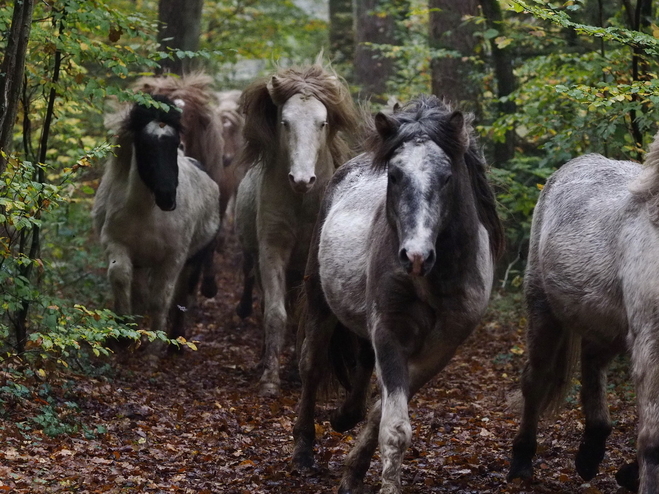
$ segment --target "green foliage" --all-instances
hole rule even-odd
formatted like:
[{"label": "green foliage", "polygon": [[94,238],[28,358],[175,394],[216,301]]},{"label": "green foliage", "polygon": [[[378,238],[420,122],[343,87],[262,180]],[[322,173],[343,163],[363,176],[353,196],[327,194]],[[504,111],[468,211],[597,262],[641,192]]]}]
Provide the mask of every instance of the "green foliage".
[{"label": "green foliage", "polygon": [[270,63],[299,64],[312,62],[321,50],[328,46],[328,27],[326,22],[312,17],[306,13],[291,0],[273,0],[266,2],[258,0],[221,0],[214,2],[205,2],[201,42],[201,48],[218,50],[222,53],[222,57],[211,62],[213,69],[230,84],[234,74],[232,70],[235,64],[240,61],[249,60],[264,62],[263,67]]}]

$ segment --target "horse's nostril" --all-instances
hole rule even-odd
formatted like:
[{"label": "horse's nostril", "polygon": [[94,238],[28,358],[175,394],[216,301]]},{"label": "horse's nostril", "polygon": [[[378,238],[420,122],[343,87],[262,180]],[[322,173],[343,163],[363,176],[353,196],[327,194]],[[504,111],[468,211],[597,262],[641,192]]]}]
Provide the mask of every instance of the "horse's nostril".
[{"label": "horse's nostril", "polygon": [[409,259],[407,255],[407,249],[403,248],[399,251],[399,257],[400,261],[404,262],[409,261]]},{"label": "horse's nostril", "polygon": [[309,179],[309,185],[313,185],[316,180],[316,177],[315,176],[311,176]]},{"label": "horse's nostril", "polygon": [[427,258],[425,262],[428,265],[430,265],[434,263],[435,262],[436,254],[434,249],[431,249],[429,253]]},{"label": "horse's nostril", "polygon": [[289,180],[292,183],[290,184],[294,184],[296,183],[295,180],[294,175],[291,173],[288,174]]}]

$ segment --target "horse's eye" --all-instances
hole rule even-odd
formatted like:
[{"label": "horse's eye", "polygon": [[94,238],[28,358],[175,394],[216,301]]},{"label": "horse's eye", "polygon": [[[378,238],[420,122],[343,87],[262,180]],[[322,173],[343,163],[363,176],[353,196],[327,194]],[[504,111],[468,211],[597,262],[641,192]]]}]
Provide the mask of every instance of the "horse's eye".
[{"label": "horse's eye", "polygon": [[282,120],[281,125],[286,128],[289,126],[289,122],[287,121],[283,121]]},{"label": "horse's eye", "polygon": [[325,121],[321,123],[321,128],[323,128],[327,126],[329,124],[327,123],[329,122]]},{"label": "horse's eye", "polygon": [[397,182],[397,178],[395,174],[394,173],[389,173],[388,178],[388,179],[390,183],[395,185]]}]

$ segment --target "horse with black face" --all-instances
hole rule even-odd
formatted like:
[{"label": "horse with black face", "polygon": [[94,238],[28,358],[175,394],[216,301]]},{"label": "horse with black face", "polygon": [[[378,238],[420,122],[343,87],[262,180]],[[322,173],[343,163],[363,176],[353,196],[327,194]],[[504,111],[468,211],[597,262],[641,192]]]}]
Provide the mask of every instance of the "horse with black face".
[{"label": "horse with black face", "polygon": [[503,232],[495,209],[495,198],[486,180],[485,166],[470,125],[470,119],[434,97],[422,96],[393,114],[377,113],[367,146],[370,150],[340,167],[327,188],[312,240],[305,278],[306,310],[300,368],[303,385],[294,432],[295,444],[292,462],[302,468],[313,465],[315,399],[318,387],[331,368],[350,392],[342,406],[334,412],[331,422],[334,430],[347,431],[364,418],[370,377],[375,366],[382,396],[372,407],[367,422],[348,458],[339,493],[361,492],[363,479],[379,440],[382,463],[382,493],[400,493],[402,457],[412,438],[407,404],[413,395],[449,362],[457,348],[474,330],[487,306],[493,280],[494,260],[502,249]]},{"label": "horse with black face", "polygon": [[604,457],[606,441],[613,427],[606,401],[606,368],[616,355],[629,350],[638,406],[637,461],[620,469],[615,479],[625,487],[646,494],[659,492],[659,316],[657,309],[659,269],[659,133],[646,156],[646,167],[629,161],[615,161],[596,154],[585,155],[568,162],[550,177],[541,193],[533,215],[528,263],[524,281],[529,320],[527,336],[528,360],[522,375],[523,411],[521,423],[513,444],[513,455],[508,478],[532,478],[533,472],[532,459],[536,451],[538,421],[543,412],[560,408],[569,389],[577,361],[581,360],[581,401],[585,419],[582,439],[575,460],[576,471],[586,482],[595,476]]},{"label": "horse with black face", "polygon": [[93,211],[94,224],[108,259],[108,276],[114,295],[115,312],[120,315],[149,314],[151,318],[151,330],[164,331],[167,326],[167,311],[170,310],[171,326],[169,334],[172,338],[184,335],[184,315],[189,288],[199,277],[202,259],[213,253],[215,237],[220,224],[218,186],[193,160],[180,154],[179,147],[182,131],[180,112],[172,101],[162,96],[155,96],[156,106],[149,107],[136,104],[114,116],[118,130],[116,155],[109,160],[96,195]]},{"label": "horse with black face", "polygon": [[[138,92],[164,96],[173,101],[181,111],[181,119],[185,132],[181,137],[181,142],[185,155],[199,161],[206,172],[218,185],[220,192],[219,200],[220,214],[223,221],[230,197],[234,194],[237,186],[235,179],[226,170],[224,164],[224,150],[223,127],[214,103],[214,94],[211,88],[213,81],[212,77],[202,72],[196,72],[180,76],[168,75],[156,77],[140,77],[131,87]],[[203,277],[201,285],[201,294],[208,298],[214,297],[218,290],[215,278],[216,273],[212,255],[208,255],[203,263]],[[221,245],[223,239],[220,231],[218,232],[217,245]],[[191,287],[192,294],[196,287]]]}]

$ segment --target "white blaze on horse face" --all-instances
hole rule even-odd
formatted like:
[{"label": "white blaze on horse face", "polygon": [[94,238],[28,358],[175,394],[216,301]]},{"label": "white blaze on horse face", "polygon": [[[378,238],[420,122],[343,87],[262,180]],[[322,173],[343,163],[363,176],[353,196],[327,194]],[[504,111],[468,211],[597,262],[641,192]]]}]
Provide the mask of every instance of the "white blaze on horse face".
[{"label": "white blaze on horse face", "polygon": [[145,126],[144,131],[148,134],[160,138],[164,136],[172,136],[176,135],[176,130],[172,127],[163,123],[154,120],[150,122]]},{"label": "white blaze on horse face", "polygon": [[289,174],[290,185],[296,192],[304,193],[311,189],[316,179],[316,165],[319,160],[319,151],[324,147],[327,136],[327,121],[328,115],[326,107],[316,98],[299,94],[295,94],[285,102],[281,110],[281,135],[284,147],[287,151],[290,165]]},{"label": "white blaze on horse face", "polygon": [[427,274],[433,266],[436,257],[435,244],[442,218],[442,210],[441,203],[444,187],[451,174],[451,163],[445,152],[430,139],[407,142],[403,145],[400,151],[393,156],[389,163],[390,185],[393,179],[399,182],[392,186],[395,199],[395,215],[399,239],[399,257],[404,268],[411,274],[418,276]]}]

